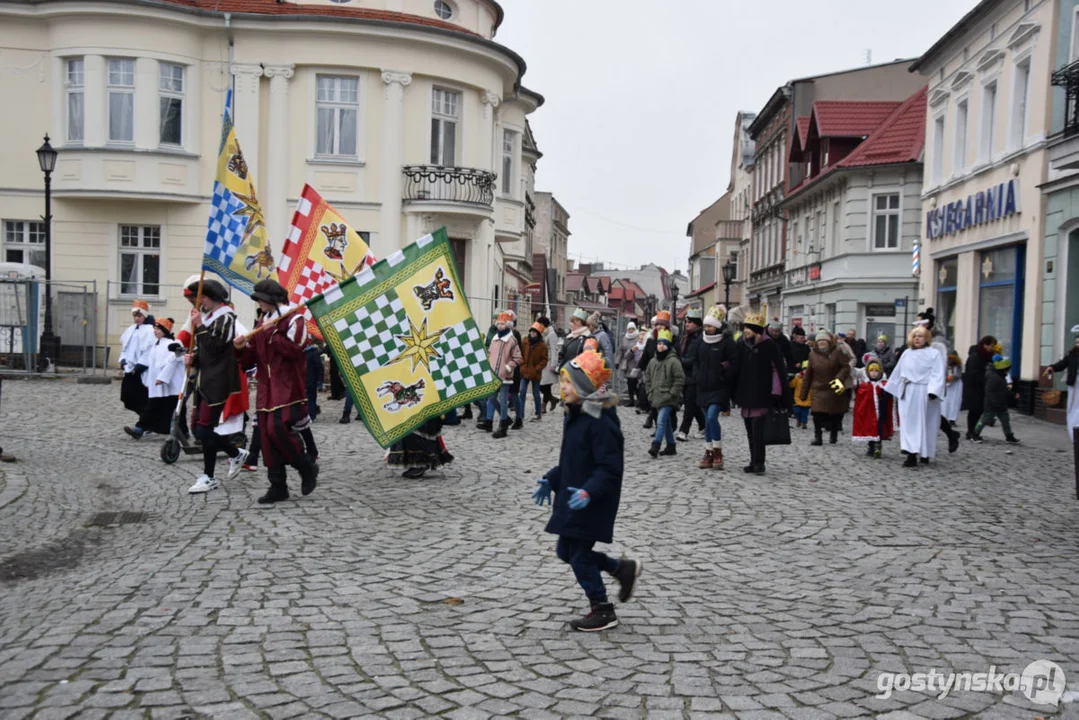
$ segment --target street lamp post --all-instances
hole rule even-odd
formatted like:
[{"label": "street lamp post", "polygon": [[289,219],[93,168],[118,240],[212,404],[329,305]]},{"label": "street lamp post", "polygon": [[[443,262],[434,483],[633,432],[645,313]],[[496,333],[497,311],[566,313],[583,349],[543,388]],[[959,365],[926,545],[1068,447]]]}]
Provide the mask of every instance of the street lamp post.
[{"label": "street lamp post", "polygon": [[734,279],[736,267],[729,259],[722,267],[722,273],[725,290],[725,306],[730,312],[730,287]]},{"label": "street lamp post", "polygon": [[55,368],[59,354],[60,339],[53,334],[51,284],[51,175],[55,168],[58,152],[51,146],[49,137],[46,133],[43,145],[36,150],[40,168],[44,174],[45,190],[45,213],[42,219],[45,227],[45,309],[44,328],[40,339],[38,353],[38,371],[40,372],[47,368],[50,360]]}]

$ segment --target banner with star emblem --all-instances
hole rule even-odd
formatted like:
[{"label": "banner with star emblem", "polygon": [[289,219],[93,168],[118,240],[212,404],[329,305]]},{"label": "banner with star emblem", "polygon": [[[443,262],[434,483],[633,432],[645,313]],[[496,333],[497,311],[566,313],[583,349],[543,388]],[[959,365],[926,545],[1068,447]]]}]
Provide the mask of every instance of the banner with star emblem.
[{"label": "banner with star emblem", "polygon": [[495,393],[502,384],[489,365],[482,335],[460,286],[449,241],[443,228],[346,279],[308,302],[308,307],[330,349],[367,428],[382,447],[388,447],[432,418]]},{"label": "banner with star emblem", "polygon": [[257,197],[252,174],[245,160],[236,136],[231,116],[232,91],[228,90],[226,99],[217,169],[213,189],[203,260],[203,269],[216,273],[228,283],[249,296],[255,283],[266,278],[276,279],[276,262],[268,243],[264,216]]},{"label": "banner with star emblem", "polygon": [[[290,303],[301,304],[342,282],[364,268],[374,264],[375,258],[368,245],[370,233],[358,233],[311,185],[304,185],[278,265],[279,282],[290,294]],[[308,330],[317,339],[323,339],[315,323],[309,317]]]}]

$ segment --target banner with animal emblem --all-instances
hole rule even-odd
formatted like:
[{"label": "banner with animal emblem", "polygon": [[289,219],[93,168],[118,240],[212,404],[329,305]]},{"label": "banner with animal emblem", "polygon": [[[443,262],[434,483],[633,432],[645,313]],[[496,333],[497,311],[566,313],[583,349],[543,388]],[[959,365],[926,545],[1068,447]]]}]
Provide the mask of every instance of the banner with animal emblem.
[{"label": "banner with animal emblem", "polygon": [[389,447],[428,420],[495,393],[501,384],[489,365],[481,333],[460,285],[446,231],[441,229],[368,268],[310,300],[308,305],[370,432],[382,447]]},{"label": "banner with animal emblem", "polygon": [[213,189],[203,260],[203,268],[216,274],[245,294],[250,295],[256,282],[266,278],[276,279],[276,263],[266,237],[265,218],[257,197],[252,174],[245,160],[236,136],[231,116],[232,91],[228,90],[226,99],[217,169]]},{"label": "banner with animal emblem", "polygon": [[[278,267],[279,281],[290,294],[290,303],[301,304],[339,284],[360,270],[374,264],[375,258],[369,247],[370,233],[359,233],[309,185],[304,185]],[[308,330],[316,339],[324,339],[309,314]]]}]

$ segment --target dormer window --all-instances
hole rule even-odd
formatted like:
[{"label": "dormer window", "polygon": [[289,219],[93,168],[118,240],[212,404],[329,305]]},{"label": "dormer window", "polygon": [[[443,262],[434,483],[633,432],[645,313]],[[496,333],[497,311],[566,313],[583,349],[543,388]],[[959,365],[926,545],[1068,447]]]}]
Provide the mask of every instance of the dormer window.
[{"label": "dormer window", "polygon": [[436,0],[434,4],[434,10],[439,19],[448,20],[454,15],[452,5],[444,0]]}]

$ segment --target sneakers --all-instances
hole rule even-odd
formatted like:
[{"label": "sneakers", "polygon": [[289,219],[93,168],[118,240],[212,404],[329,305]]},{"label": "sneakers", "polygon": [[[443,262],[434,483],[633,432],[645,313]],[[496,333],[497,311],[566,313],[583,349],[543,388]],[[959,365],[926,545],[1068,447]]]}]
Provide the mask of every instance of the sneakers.
[{"label": "sneakers", "polygon": [[876,459],[880,459],[882,456],[882,451],[880,447],[877,447],[874,451],[873,457]]},{"label": "sneakers", "polygon": [[229,468],[227,476],[227,480],[231,480],[238,476],[247,460],[249,453],[246,449],[239,449],[237,456],[228,459]]},{"label": "sneakers", "polygon": [[619,601],[623,603],[628,602],[632,597],[637,579],[639,578],[643,570],[643,563],[638,561],[626,559],[619,560],[619,568],[614,574],[615,579],[620,583]]},{"label": "sneakers", "polygon": [[1007,443],[1014,444],[1018,444],[1021,442],[1016,436],[1012,435],[1007,435],[1005,439]]},{"label": "sneakers", "polygon": [[976,444],[981,444],[984,442],[982,436],[978,433],[972,433],[968,435],[968,439],[972,442]]},{"label": "sneakers", "polygon": [[700,461],[698,465],[699,469],[704,469],[708,470],[712,469],[713,465],[713,453],[712,449],[706,449],[705,453],[703,457]]},{"label": "sneakers", "polygon": [[663,456],[675,456],[677,453],[676,448],[676,444],[667,444],[664,448],[659,454]]},{"label": "sneakers", "polygon": [[600,631],[614,627],[619,624],[612,603],[607,603],[592,603],[590,612],[582,618],[570,622],[570,627],[577,631],[588,632]]},{"label": "sneakers", "polygon": [[144,431],[137,427],[133,427],[125,426],[123,429],[126,434],[133,438],[137,440],[141,439],[145,435]]},{"label": "sneakers", "polygon": [[543,419],[541,415],[536,415],[530,419],[530,422],[539,422]]},{"label": "sneakers", "polygon": [[681,442],[686,442],[688,439],[687,434],[683,432],[678,432],[675,436],[676,441]]},{"label": "sneakers", "polygon": [[258,466],[246,462],[243,466],[243,470],[249,472],[258,472]]},{"label": "sneakers", "polygon": [[197,494],[206,493],[219,487],[219,481],[215,478],[209,477],[203,473],[188,490],[189,494]]}]

